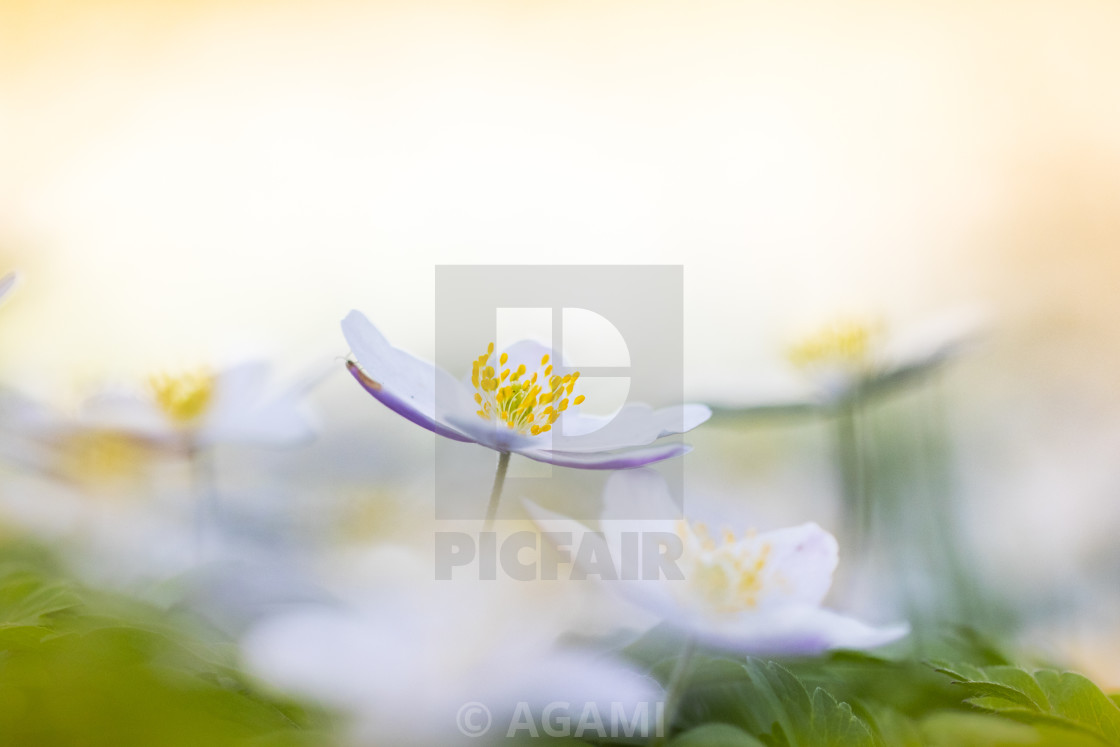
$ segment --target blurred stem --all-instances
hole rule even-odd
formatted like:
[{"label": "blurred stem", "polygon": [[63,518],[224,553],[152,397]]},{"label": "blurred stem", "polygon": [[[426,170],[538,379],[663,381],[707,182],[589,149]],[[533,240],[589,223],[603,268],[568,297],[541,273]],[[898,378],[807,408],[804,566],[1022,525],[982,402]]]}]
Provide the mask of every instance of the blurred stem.
[{"label": "blurred stem", "polygon": [[190,475],[190,488],[194,499],[195,549],[196,562],[204,558],[206,542],[212,526],[216,523],[218,508],[216,492],[214,488],[214,477],[211,459],[198,445],[191,443],[187,446],[186,453]]},{"label": "blurred stem", "polygon": [[952,611],[960,618],[990,623],[985,596],[977,587],[977,581],[970,569],[971,549],[960,535],[960,508],[951,471],[951,434],[945,419],[946,409],[943,400],[940,377],[934,377],[930,389],[930,413],[919,425],[920,452],[924,459],[922,464],[927,488],[927,522],[931,529],[927,534],[927,562],[942,573],[954,603]]},{"label": "blurred stem", "polygon": [[845,519],[848,523],[850,531],[849,541],[856,547],[863,547],[870,535],[871,521],[871,510],[867,494],[866,477],[860,443],[860,432],[858,420],[858,394],[841,406],[835,417],[838,461],[842,495],[845,511]]},{"label": "blurred stem", "polygon": [[500,452],[499,459],[483,528],[483,531],[489,531],[492,527],[497,511],[511,455],[510,452]]},{"label": "blurred stem", "polygon": [[696,648],[695,639],[690,636],[685,641],[683,648],[671,674],[666,689],[664,711],[661,722],[655,730],[650,742],[650,747],[658,747],[666,742],[677,713],[687,677],[688,668]]}]

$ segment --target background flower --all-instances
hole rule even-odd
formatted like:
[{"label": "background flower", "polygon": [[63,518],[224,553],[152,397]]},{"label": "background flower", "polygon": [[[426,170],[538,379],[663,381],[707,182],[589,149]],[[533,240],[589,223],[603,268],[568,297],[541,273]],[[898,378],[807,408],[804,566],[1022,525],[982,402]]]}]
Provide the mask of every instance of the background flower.
[{"label": "background flower", "polygon": [[[300,607],[265,620],[245,635],[241,647],[249,670],[278,688],[347,713],[355,742],[380,741],[425,745],[502,743],[519,702],[528,703],[538,724],[542,707],[555,701],[575,704],[577,714],[585,703],[596,703],[609,725],[612,702],[620,704],[630,713],[643,702],[651,714],[662,693],[656,682],[615,659],[558,641],[568,619],[560,600],[547,601],[519,583],[497,582],[438,583],[413,578],[407,586],[400,581],[363,589],[364,601]],[[493,717],[492,729],[480,739],[464,736],[455,722],[459,709],[467,703],[483,703]]]},{"label": "background flower", "polygon": [[315,379],[278,387],[270,380],[270,364],[254,359],[212,372],[205,369],[178,374],[158,374],[151,377],[145,392],[107,390],[90,397],[84,402],[73,425],[60,423],[61,430],[71,427],[129,434],[162,445],[199,448],[221,443],[237,443],[276,446],[296,444],[308,441],[315,433],[313,420],[304,402],[308,390]]},{"label": "background flower", "polygon": [[[835,539],[815,524],[759,533],[738,534],[726,527],[716,533],[701,522],[672,517],[681,514],[662,478],[654,472],[641,471],[612,475],[603,494],[604,507],[600,523],[604,556],[611,559],[616,577],[607,584],[632,601],[658,614],[665,620],[707,644],[754,655],[809,655],[833,648],[868,648],[894,641],[908,633],[906,624],[875,628],[822,607],[839,556]],[[684,553],[674,562],[684,578],[668,578],[664,573],[629,581],[624,571],[624,535],[640,533],[676,537]],[[586,527],[536,506],[528,508],[547,533],[568,532],[584,541],[597,541]]]}]

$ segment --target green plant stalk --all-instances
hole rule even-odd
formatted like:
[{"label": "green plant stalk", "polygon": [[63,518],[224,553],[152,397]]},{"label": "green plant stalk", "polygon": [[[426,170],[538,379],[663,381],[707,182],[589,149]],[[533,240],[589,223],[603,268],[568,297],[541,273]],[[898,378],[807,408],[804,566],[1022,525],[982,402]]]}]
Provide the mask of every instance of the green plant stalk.
[{"label": "green plant stalk", "polygon": [[666,689],[665,703],[661,721],[655,728],[654,732],[651,736],[650,747],[659,747],[664,744],[668,737],[680,705],[689,666],[696,647],[695,639],[690,636],[685,642],[683,648],[671,674]]},{"label": "green plant stalk", "polygon": [[483,531],[490,531],[497,513],[511,455],[510,452],[500,452],[498,463],[484,523],[483,527]]}]

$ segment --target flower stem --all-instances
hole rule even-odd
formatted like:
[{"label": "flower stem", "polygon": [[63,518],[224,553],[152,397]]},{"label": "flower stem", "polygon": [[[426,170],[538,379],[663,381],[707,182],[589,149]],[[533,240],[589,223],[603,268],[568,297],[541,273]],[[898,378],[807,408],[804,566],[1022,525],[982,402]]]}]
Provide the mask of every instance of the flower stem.
[{"label": "flower stem", "polygon": [[844,404],[836,415],[838,463],[842,493],[849,532],[848,541],[858,547],[864,547],[870,533],[872,519],[870,502],[867,489],[864,459],[861,449],[861,435],[859,430],[857,404],[852,402]]},{"label": "flower stem", "polygon": [[510,452],[500,452],[499,459],[483,528],[483,531],[489,531],[491,528],[496,515],[510,459]]},{"label": "flower stem", "polygon": [[661,722],[656,727],[650,742],[650,747],[660,747],[667,739],[680,705],[689,666],[696,647],[695,639],[689,636],[686,640],[672,672],[666,688],[665,704]]},{"label": "flower stem", "polygon": [[196,445],[192,444],[187,447],[186,454],[190,472],[191,492],[194,503],[195,557],[196,562],[201,562],[204,558],[207,540],[211,528],[217,521],[218,506],[211,463],[207,454],[203,453]]}]

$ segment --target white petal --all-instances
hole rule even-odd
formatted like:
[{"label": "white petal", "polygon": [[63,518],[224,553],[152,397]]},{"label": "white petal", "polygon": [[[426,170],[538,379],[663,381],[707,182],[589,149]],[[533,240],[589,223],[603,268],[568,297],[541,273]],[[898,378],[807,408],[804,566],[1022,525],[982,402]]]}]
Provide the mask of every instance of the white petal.
[{"label": "white petal", "polygon": [[609,558],[617,576],[620,570],[620,566],[617,561],[617,555],[613,553],[610,544],[604,535],[596,532],[578,521],[543,508],[531,501],[523,500],[522,502],[527,512],[550,542],[564,546],[579,547],[585,543],[589,546],[588,552],[594,552],[596,558]]},{"label": "white petal", "polygon": [[686,432],[706,421],[711,415],[711,410],[705,405],[687,404],[655,410],[645,403],[629,403],[612,416],[598,416],[578,414],[574,417],[566,417],[556,429],[558,433],[553,449],[567,451],[599,451],[647,445],[662,437]]},{"label": "white petal", "polygon": [[649,469],[637,469],[614,473],[608,480],[604,489],[603,497],[604,507],[601,518],[605,521],[628,521],[638,519],[657,519],[671,521],[666,526],[671,528],[673,520],[681,517],[681,510],[670,494],[668,483],[659,473]]},{"label": "white petal", "polygon": [[634,557],[627,558],[622,536],[626,531],[638,535],[636,544],[642,542],[642,532],[672,532],[672,523],[649,521],[611,521],[601,522],[600,532],[596,532],[582,523],[543,508],[533,502],[523,500],[526,510],[545,536],[554,544],[570,546],[574,561],[582,557],[595,564],[607,557],[614,570],[614,578],[604,578],[593,564],[583,568],[588,578],[601,580],[610,591],[638,607],[662,616],[670,615],[676,607],[676,600],[667,584],[675,582],[659,577],[644,578],[640,546],[631,545],[629,551],[635,553]]},{"label": "white petal", "polygon": [[540,438],[524,434],[507,426],[503,423],[480,417],[476,412],[460,412],[446,413],[444,417],[445,422],[476,443],[500,451],[510,452],[535,448]]},{"label": "white petal", "polygon": [[767,584],[775,589],[767,595],[766,602],[770,604],[799,604],[820,605],[829,589],[838,560],[838,546],[834,537],[814,523],[807,523],[799,526],[766,532],[749,539],[740,540],[740,544],[751,544],[756,548],[763,543],[769,547],[766,570]]},{"label": "white petal", "polygon": [[88,398],[82,405],[77,420],[79,427],[117,431],[156,441],[170,441],[176,438],[179,432],[154,402],[131,393],[116,391],[106,391]]},{"label": "white petal", "polygon": [[615,470],[636,468],[684,455],[692,450],[690,446],[677,443],[667,443],[649,446],[610,451],[572,452],[534,448],[517,449],[517,453],[534,460],[559,466],[581,469]]},{"label": "white petal", "polygon": [[899,624],[882,627],[873,627],[853,618],[813,606],[784,607],[769,613],[746,612],[736,617],[723,620],[696,617],[676,620],[678,624],[694,633],[706,644],[751,655],[778,656],[807,656],[838,648],[864,649],[876,647],[896,640],[909,633],[909,625]]},{"label": "white petal", "polygon": [[314,428],[303,404],[301,392],[296,390],[276,391],[269,384],[270,365],[263,361],[247,361],[219,372],[215,382],[214,399],[197,434],[199,443],[238,443],[279,445],[297,443],[310,439],[314,434]]},{"label": "white petal", "polygon": [[442,435],[455,438],[454,429],[446,425],[444,414],[463,410],[469,406],[472,395],[447,372],[392,346],[368,319],[358,311],[351,311],[342,322],[343,333],[361,370],[376,389],[370,392],[399,414]]}]

